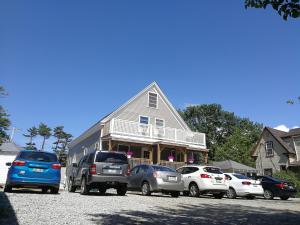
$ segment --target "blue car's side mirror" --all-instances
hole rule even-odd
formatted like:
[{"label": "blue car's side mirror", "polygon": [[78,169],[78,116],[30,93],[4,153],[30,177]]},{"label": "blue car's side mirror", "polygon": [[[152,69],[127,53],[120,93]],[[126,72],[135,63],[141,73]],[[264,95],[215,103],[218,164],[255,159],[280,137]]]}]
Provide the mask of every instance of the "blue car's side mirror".
[{"label": "blue car's side mirror", "polygon": [[13,164],[11,162],[7,162],[6,165],[7,166],[11,166]]}]

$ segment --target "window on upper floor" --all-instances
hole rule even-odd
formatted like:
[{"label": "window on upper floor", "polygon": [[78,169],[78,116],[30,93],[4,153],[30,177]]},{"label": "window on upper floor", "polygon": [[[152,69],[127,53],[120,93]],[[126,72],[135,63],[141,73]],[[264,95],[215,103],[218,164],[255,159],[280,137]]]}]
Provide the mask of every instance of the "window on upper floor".
[{"label": "window on upper floor", "polygon": [[155,120],[155,124],[157,128],[161,128],[165,126],[164,121],[163,119],[156,118]]},{"label": "window on upper floor", "polygon": [[152,108],[158,108],[158,96],[157,94],[153,92],[149,92],[148,95],[148,106]]},{"label": "window on upper floor", "polygon": [[139,119],[139,123],[143,125],[148,125],[149,123],[149,117],[144,116],[140,116]]},{"label": "window on upper floor", "polygon": [[266,157],[270,157],[274,156],[273,143],[272,141],[269,141],[265,143],[266,155]]}]

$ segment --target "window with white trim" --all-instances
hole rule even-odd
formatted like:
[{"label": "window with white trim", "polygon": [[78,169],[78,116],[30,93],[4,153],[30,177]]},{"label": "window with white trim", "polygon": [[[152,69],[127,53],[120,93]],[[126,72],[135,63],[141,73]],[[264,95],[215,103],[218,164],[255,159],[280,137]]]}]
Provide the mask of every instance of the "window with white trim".
[{"label": "window with white trim", "polygon": [[139,123],[144,125],[148,125],[149,123],[149,117],[144,116],[140,116],[139,119]]},{"label": "window with white trim", "polygon": [[162,119],[156,118],[155,120],[155,124],[157,128],[161,128],[165,126],[164,124],[164,120]]},{"label": "window with white trim", "polygon": [[273,146],[273,142],[271,141],[269,141],[265,143],[266,155],[266,157],[270,157],[274,156]]},{"label": "window with white trim", "polygon": [[158,95],[157,94],[153,92],[149,92],[148,95],[148,106],[152,108],[157,108],[158,99]]}]

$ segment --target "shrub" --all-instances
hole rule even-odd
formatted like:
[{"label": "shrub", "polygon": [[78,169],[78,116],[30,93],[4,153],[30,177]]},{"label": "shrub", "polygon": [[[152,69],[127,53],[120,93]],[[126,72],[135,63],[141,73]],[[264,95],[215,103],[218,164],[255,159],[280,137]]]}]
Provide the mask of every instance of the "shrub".
[{"label": "shrub", "polygon": [[297,197],[300,197],[300,179],[299,175],[298,175],[295,173],[291,171],[279,171],[281,172],[276,172],[273,176],[277,178],[291,182],[294,184],[298,192],[297,195]]}]

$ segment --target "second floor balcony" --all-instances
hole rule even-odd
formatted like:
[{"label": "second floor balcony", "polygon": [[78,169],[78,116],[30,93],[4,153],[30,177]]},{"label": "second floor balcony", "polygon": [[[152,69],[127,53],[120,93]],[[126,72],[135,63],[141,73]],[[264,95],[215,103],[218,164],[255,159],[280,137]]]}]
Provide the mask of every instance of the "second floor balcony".
[{"label": "second floor balcony", "polygon": [[160,140],[172,143],[185,144],[200,147],[206,148],[206,137],[204,133],[195,132],[187,131],[181,129],[166,127],[157,127],[150,124],[141,124],[137,122],[128,121],[119,119],[112,119],[104,125],[103,136],[110,135],[117,135],[134,137],[145,138],[154,141],[158,141]]}]

